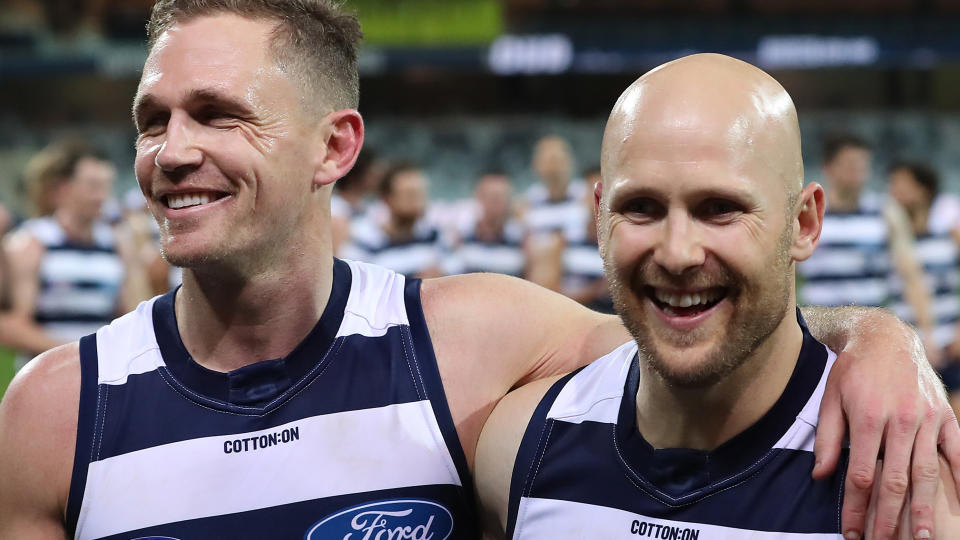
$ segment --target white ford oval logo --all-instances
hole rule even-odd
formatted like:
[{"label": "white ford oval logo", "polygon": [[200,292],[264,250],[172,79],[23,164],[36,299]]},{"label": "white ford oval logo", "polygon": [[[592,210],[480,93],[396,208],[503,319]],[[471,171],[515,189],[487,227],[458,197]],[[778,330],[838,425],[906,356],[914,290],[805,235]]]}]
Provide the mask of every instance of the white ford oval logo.
[{"label": "white ford oval logo", "polygon": [[353,540],[446,540],[453,531],[453,519],[451,514],[444,506],[432,501],[421,499],[390,499],[351,507],[326,517],[314,525],[305,536],[305,540],[328,540],[332,539]]}]

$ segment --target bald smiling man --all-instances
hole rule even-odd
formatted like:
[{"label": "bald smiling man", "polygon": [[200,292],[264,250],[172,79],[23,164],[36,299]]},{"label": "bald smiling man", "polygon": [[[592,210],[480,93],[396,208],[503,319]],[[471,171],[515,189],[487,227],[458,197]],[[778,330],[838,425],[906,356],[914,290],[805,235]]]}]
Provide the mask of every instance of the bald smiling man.
[{"label": "bald smiling man", "polygon": [[[809,257],[817,245],[824,209],[824,190],[815,182],[804,187],[797,115],[789,95],[773,78],[751,65],[720,55],[695,55],[666,64],[641,77],[622,94],[609,117],[602,148],[602,184],[595,189],[600,247],[618,313],[634,339],[570,375],[538,381],[514,391],[500,402],[483,429],[476,455],[476,477],[489,534],[514,538],[813,539],[860,538],[860,530],[840,528],[846,467],[818,482],[810,477],[820,401],[836,355],[811,336],[796,306],[794,264]],[[957,500],[951,478],[944,475],[938,488],[935,529],[939,538],[957,538],[960,533],[946,504]],[[931,530],[867,520],[867,538],[931,538]]]}]

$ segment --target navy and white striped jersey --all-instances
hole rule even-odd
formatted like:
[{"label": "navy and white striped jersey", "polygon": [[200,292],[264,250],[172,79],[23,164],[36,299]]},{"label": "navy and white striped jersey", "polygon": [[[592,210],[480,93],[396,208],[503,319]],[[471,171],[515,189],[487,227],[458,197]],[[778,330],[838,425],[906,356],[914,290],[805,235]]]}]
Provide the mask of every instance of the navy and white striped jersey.
[{"label": "navy and white striped jersey", "polygon": [[453,261],[449,268],[452,273],[491,272],[521,277],[526,267],[526,258],[523,245],[524,233],[522,226],[517,221],[510,219],[504,226],[502,235],[499,239],[488,241],[478,239],[475,233],[476,225],[475,221],[468,227],[461,231],[462,239],[457,247],[453,252]]},{"label": "navy and white striped jersey", "polygon": [[572,538],[592,539],[641,538],[696,540],[748,538],[770,540],[839,540],[844,462],[829,480],[814,482],[809,475],[814,463],[813,446],[821,396],[835,356],[804,329],[804,341],[797,365],[780,399],[757,423],[711,452],[685,449],[653,449],[637,430],[635,407],[640,372],[636,344],[631,342],[557,382],[544,396],[526,429],[513,471],[508,518],[508,537],[517,539]]},{"label": "navy and white striped jersey", "polygon": [[[915,252],[924,273],[926,283],[931,293],[932,309],[935,321],[933,340],[939,347],[945,347],[954,341],[957,323],[960,318],[960,296],[957,291],[960,287],[960,251],[950,232],[946,231],[938,233],[928,233],[915,237]],[[894,299],[890,308],[899,316],[912,324],[917,323],[912,308],[903,298],[901,281],[894,276],[891,287],[894,294]]]},{"label": "navy and white striped jersey", "polygon": [[30,219],[21,225],[23,230],[38,240],[46,248],[39,270],[39,286],[34,318],[50,335],[65,341],[74,341],[108,323],[116,316],[125,272],[124,264],[116,252],[112,231],[107,223],[97,222],[93,228],[93,243],[81,244],[69,240],[60,224],[52,217]]},{"label": "navy and white striped jersey", "polygon": [[817,250],[806,260],[797,264],[797,272],[802,282],[798,293],[801,304],[833,306],[854,304],[872,306],[885,306],[890,300],[890,277],[892,268],[889,253],[889,232],[887,222],[879,205],[869,205],[865,203],[859,211],[846,213],[828,211],[824,216],[822,229]]},{"label": "navy and white striped jersey", "polygon": [[[600,280],[605,276],[603,262],[596,237],[588,235],[588,228],[595,226],[591,214],[587,208],[582,205],[578,208],[579,217],[571,220],[569,225],[564,232],[564,246],[562,254],[563,278],[563,289],[569,293],[581,290]],[[608,294],[590,302],[586,305],[595,310],[607,313],[614,313],[613,299]]]},{"label": "navy and white striped jersey", "polygon": [[393,270],[408,277],[413,277],[432,268],[444,270],[448,249],[439,229],[425,220],[421,220],[414,226],[413,237],[409,240],[400,242],[394,241],[386,234],[380,223],[372,220],[355,220],[351,225],[351,237],[341,250],[343,257],[367,262]]},{"label": "navy and white striped jersey", "polygon": [[420,282],[371,265],[336,260],[332,292],[327,307],[311,333],[288,357],[259,362],[227,373],[209,371],[192,360],[180,339],[175,318],[173,292],[157,297],[80,342],[82,378],[77,446],[67,514],[69,528],[75,539],[194,538],[264,539],[393,538],[415,539],[472,538],[475,534],[472,493],[464,457],[446,401],[420,302]]}]

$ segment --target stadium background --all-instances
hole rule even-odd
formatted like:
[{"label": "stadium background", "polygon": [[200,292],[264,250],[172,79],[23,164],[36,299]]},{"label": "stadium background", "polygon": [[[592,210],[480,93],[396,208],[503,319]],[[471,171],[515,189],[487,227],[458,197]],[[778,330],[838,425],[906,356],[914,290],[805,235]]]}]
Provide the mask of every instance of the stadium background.
[{"label": "stadium background", "polygon": [[[431,199],[445,202],[468,196],[478,173],[491,167],[508,171],[519,192],[534,181],[530,155],[538,137],[557,133],[572,142],[578,170],[597,164],[605,116],[621,91],[640,74],[662,62],[695,52],[721,52],[752,62],[771,72],[791,92],[799,110],[808,180],[818,180],[820,138],[835,129],[851,130],[874,144],[873,190],[883,190],[884,165],[898,158],[928,162],[940,171],[946,192],[960,189],[960,0],[347,0],[346,5],[358,12],[366,37],[361,63],[361,110],[368,128],[367,143],[386,159],[408,159],[423,165],[430,179]],[[117,198],[136,186],[132,171],[134,131],[128,114],[145,54],[144,27],[151,2],[146,0],[4,0],[0,6],[0,201],[21,219],[27,213],[22,180],[25,161],[48,142],[67,135],[83,135],[107,151],[118,167]],[[0,357],[0,396],[12,373],[12,360]]]}]

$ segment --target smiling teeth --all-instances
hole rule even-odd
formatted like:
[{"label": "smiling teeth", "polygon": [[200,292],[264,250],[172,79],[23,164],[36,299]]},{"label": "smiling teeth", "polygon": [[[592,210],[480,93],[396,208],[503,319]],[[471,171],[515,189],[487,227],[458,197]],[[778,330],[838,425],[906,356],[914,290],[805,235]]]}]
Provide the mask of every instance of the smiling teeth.
[{"label": "smiling teeth", "polygon": [[722,296],[722,291],[704,291],[700,293],[690,294],[672,294],[659,290],[655,290],[655,295],[657,300],[672,307],[679,307],[683,308],[690,307],[695,305],[711,303]]},{"label": "smiling teeth", "polygon": [[193,194],[168,195],[167,200],[167,205],[172,209],[178,209],[193,206],[208,204],[211,199],[209,194],[203,193],[197,193]]}]

